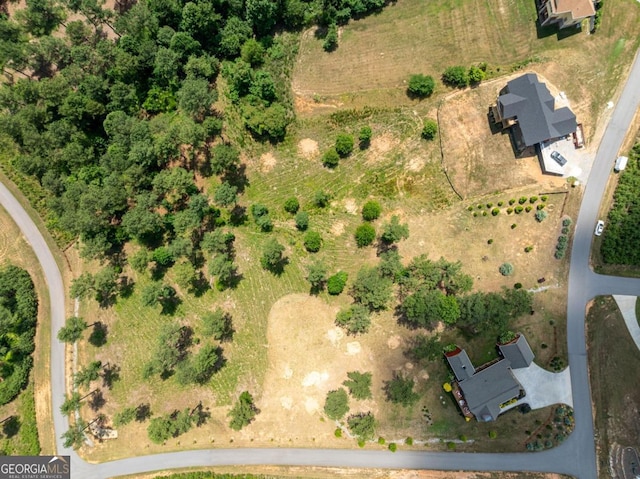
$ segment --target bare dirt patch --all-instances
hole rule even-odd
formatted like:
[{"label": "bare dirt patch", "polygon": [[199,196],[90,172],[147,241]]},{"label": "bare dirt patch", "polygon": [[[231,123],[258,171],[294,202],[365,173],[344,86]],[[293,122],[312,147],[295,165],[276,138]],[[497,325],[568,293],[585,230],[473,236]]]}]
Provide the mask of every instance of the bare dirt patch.
[{"label": "bare dirt patch", "polygon": [[271,171],[276,166],[277,162],[275,157],[272,152],[268,152],[260,155],[260,169],[263,173],[267,173]]},{"label": "bare dirt patch", "polygon": [[[258,404],[261,411],[252,427],[262,438],[272,436],[276,443],[287,442],[292,434],[300,443],[327,440],[332,440],[333,427],[329,425],[321,427],[319,423],[326,393],[339,387],[346,378],[346,372],[353,370],[373,370],[373,360],[369,347],[357,341],[344,342],[342,330],[337,330],[333,324],[337,308],[327,305],[322,299],[302,294],[294,294],[283,297],[275,303],[270,312],[268,321],[269,365],[264,384],[264,392]],[[290,379],[285,379],[283,371],[291,371]],[[288,411],[283,417],[283,406]]]},{"label": "bare dirt patch", "polygon": [[319,152],[318,142],[314,140],[309,138],[301,139],[298,144],[298,148],[299,154],[303,157],[307,159],[311,159],[316,158]]},{"label": "bare dirt patch", "polygon": [[[492,131],[488,116],[489,106],[495,103],[499,92],[511,77],[485,83],[476,88],[451,95],[443,104],[439,113],[440,134],[442,139],[443,165],[456,190],[465,198],[536,184],[547,187],[557,187],[565,181],[561,178],[542,175],[535,151],[530,148],[516,158],[508,131]],[[556,92],[555,87],[547,82],[552,92]]]},{"label": "bare dirt patch", "polygon": [[379,161],[384,158],[384,156],[395,148],[400,144],[400,140],[389,133],[383,133],[382,135],[372,137],[371,144],[367,152],[367,163],[374,163]]},{"label": "bare dirt patch", "polygon": [[345,223],[341,221],[336,221],[338,222],[333,223],[330,229],[331,234],[335,236],[339,236],[343,234],[345,229]]},{"label": "bare dirt patch", "polygon": [[350,214],[355,215],[358,211],[358,207],[356,201],[352,198],[345,198],[344,203],[345,210]]}]

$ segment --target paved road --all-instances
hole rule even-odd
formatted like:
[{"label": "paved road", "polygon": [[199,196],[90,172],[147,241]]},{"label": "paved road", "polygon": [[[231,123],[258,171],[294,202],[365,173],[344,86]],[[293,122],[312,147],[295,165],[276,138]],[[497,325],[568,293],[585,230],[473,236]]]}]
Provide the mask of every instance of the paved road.
[{"label": "paved road", "polygon": [[64,347],[55,337],[58,329],[63,325],[65,312],[64,304],[65,296],[60,271],[40,232],[21,206],[4,186],[0,183],[0,202],[14,219],[33,248],[42,266],[49,289],[51,306],[52,336],[51,342],[52,402],[57,453],[71,456],[73,477],[80,479],[99,479],[154,470],[193,466],[263,464],[458,470],[490,470],[556,472],[572,475],[581,479],[597,479],[596,458],[586,351],[584,318],[586,303],[596,295],[605,294],[639,295],[640,291],[640,280],[596,275],[589,269],[589,254],[593,230],[611,166],[640,101],[640,84],[640,57],[636,56],[629,79],[603,137],[588,181],[575,230],[569,277],[568,310],[568,348],[576,426],[573,434],[560,446],[549,451],[534,453],[485,454],[400,451],[395,454],[364,450],[281,449],[222,449],[180,452],[137,457],[95,465],[87,464],[72,450],[63,448],[59,436],[68,428],[68,422],[59,412],[65,388]]}]

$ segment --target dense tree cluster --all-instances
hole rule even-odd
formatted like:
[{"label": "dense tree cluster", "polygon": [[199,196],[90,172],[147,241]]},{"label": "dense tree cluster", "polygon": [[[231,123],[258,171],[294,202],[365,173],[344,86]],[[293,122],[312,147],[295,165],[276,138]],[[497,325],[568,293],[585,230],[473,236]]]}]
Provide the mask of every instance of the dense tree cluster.
[{"label": "dense tree cluster", "polygon": [[638,193],[640,189],[640,168],[638,164],[640,160],[640,142],[633,147],[629,155],[628,165],[620,177],[614,196],[614,204],[609,213],[607,222],[602,241],[601,250],[604,262],[610,264],[640,265],[640,253],[636,247],[640,238],[640,231],[638,227],[640,220],[640,197]]},{"label": "dense tree cluster", "polygon": [[0,405],[4,405],[16,397],[22,388],[27,385],[28,378],[33,362],[31,355],[34,349],[34,340],[37,317],[38,301],[32,280],[27,272],[15,266],[10,265],[0,268]]}]

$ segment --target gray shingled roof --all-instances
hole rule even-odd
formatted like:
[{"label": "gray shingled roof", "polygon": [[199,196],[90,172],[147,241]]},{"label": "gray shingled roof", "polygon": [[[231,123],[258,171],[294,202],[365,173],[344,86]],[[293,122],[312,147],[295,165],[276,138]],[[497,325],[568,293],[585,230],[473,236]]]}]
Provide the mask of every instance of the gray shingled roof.
[{"label": "gray shingled roof", "polygon": [[554,110],[554,100],[546,86],[539,81],[536,74],[529,73],[507,82],[507,93],[499,96],[498,103],[503,119],[516,117],[526,146],[532,146],[546,140],[565,136],[574,132],[577,127],[576,117],[569,108],[565,107]]},{"label": "gray shingled roof", "polygon": [[455,376],[458,381],[462,381],[471,377],[475,373],[475,369],[468,356],[465,350],[460,350],[457,354],[451,355],[447,354],[445,355],[450,366],[454,372]]},{"label": "gray shingled roof", "polygon": [[533,360],[534,355],[524,335],[520,334],[516,341],[508,344],[498,346],[504,358],[510,361],[512,369],[524,368],[529,366]]},{"label": "gray shingled roof", "polygon": [[519,395],[521,387],[511,372],[509,360],[503,359],[484,369],[475,373],[472,377],[460,382],[459,385],[463,392],[465,400],[470,410],[476,417],[480,421],[484,421],[495,420],[500,413],[500,405]]}]

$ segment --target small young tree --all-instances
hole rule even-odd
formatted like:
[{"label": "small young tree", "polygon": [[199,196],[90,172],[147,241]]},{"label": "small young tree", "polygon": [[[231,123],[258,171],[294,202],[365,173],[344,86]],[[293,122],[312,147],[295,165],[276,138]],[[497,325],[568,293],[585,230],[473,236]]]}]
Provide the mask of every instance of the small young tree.
[{"label": "small young tree", "polygon": [[377,268],[364,266],[359,272],[356,279],[351,289],[350,293],[356,302],[361,304],[372,311],[377,311],[384,310],[391,297],[391,293],[392,281],[388,278],[381,277]]},{"label": "small young tree", "polygon": [[371,224],[367,223],[363,223],[356,228],[355,234],[355,238],[357,246],[361,248],[370,245],[374,240],[376,235],[375,228]]},{"label": "small young tree", "polygon": [[296,214],[296,215],[294,219],[296,226],[297,230],[303,231],[307,229],[309,224],[309,216],[307,212],[301,211]]},{"label": "small young tree", "polygon": [[249,392],[245,391],[241,393],[241,394],[237,402],[232,409],[229,414],[231,418],[230,427],[234,430],[238,431],[250,424],[259,411],[253,403],[253,398]]},{"label": "small young tree", "polygon": [[471,66],[469,69],[468,74],[469,82],[472,84],[477,84],[484,80],[486,75],[485,71],[480,68],[481,67],[475,66]]},{"label": "small young tree", "polygon": [[433,140],[436,135],[438,130],[438,126],[436,121],[432,119],[425,119],[422,132],[422,137],[426,140]]},{"label": "small young tree", "polygon": [[383,230],[380,238],[385,244],[389,245],[398,242],[403,239],[407,239],[409,236],[408,224],[399,224],[399,216],[393,215],[389,223],[387,223],[383,226]]},{"label": "small young tree", "polygon": [[499,268],[499,272],[504,276],[508,276],[512,274],[514,269],[512,264],[510,263],[503,263]]},{"label": "small young tree", "polygon": [[351,154],[354,148],[354,139],[352,135],[346,134],[338,134],[336,138],[335,146],[335,150],[339,156],[343,158]]},{"label": "small young tree", "polygon": [[463,88],[469,85],[469,78],[467,69],[463,66],[452,66],[447,68],[446,68],[442,75],[442,81],[447,85],[454,87]]},{"label": "small young tree", "polygon": [[284,206],[284,210],[289,213],[291,214],[295,214],[298,212],[300,205],[298,199],[295,197],[290,197],[285,201]]},{"label": "small young tree", "polygon": [[226,181],[224,181],[215,189],[214,196],[214,201],[219,205],[224,207],[236,204],[237,200],[237,187],[233,185]]},{"label": "small young tree", "polygon": [[326,207],[328,205],[331,198],[330,195],[322,190],[319,190],[314,193],[313,202],[317,207],[322,208]]},{"label": "small young tree", "polygon": [[68,343],[74,343],[81,338],[84,331],[88,326],[86,322],[82,318],[75,316],[67,318],[65,325],[58,332],[57,336],[59,340]]},{"label": "small young tree", "polygon": [[173,266],[173,271],[175,276],[175,280],[179,287],[185,290],[191,289],[196,282],[198,278],[198,274],[193,264],[189,261],[182,261]]},{"label": "small young tree", "polygon": [[351,433],[357,437],[360,441],[365,441],[373,439],[375,435],[375,425],[376,427],[375,419],[372,413],[368,412],[369,413],[361,413],[349,416],[347,423]]},{"label": "small young tree", "polygon": [[264,246],[262,255],[260,259],[261,266],[266,270],[270,271],[277,274],[282,271],[284,264],[284,259],[283,254],[286,248],[278,242],[275,238],[271,238]]},{"label": "small young tree", "polygon": [[304,246],[307,251],[314,253],[319,251],[322,245],[322,238],[318,232],[312,231],[308,231],[304,237]]},{"label": "small young tree", "polygon": [[81,387],[88,388],[91,382],[97,380],[99,377],[102,366],[101,361],[92,361],[87,367],[80,370],[74,374],[74,384],[78,387],[83,386]]},{"label": "small young tree", "polygon": [[427,75],[419,74],[415,74],[410,77],[408,85],[408,91],[409,95],[420,98],[424,98],[430,96],[433,92],[435,88],[435,82],[433,77]]},{"label": "small young tree", "polygon": [[346,329],[349,334],[367,333],[371,323],[369,309],[359,303],[355,303],[347,308],[340,311],[337,315],[335,321],[337,325]]},{"label": "small young tree", "polygon": [[133,270],[139,273],[145,272],[148,266],[150,259],[150,255],[147,249],[143,248],[134,254],[129,257],[128,261],[130,265]]},{"label": "small young tree", "polygon": [[339,163],[340,156],[334,147],[333,147],[326,151],[322,158],[322,162],[325,167],[332,169],[337,167]]},{"label": "small young tree", "polygon": [[548,215],[547,216],[547,212],[541,209],[537,211],[536,210],[535,217],[538,222],[541,222],[546,219]]},{"label": "small young tree", "polygon": [[336,23],[331,23],[328,27],[326,35],[324,39],[323,45],[323,49],[328,52],[334,51],[338,46],[338,29]]},{"label": "small young tree", "polygon": [[406,407],[413,405],[421,397],[412,390],[415,384],[412,379],[405,378],[399,374],[395,374],[392,380],[385,383],[384,389],[388,400],[395,404],[400,404]]},{"label": "small young tree", "polygon": [[345,287],[348,278],[348,274],[344,271],[340,271],[328,278],[327,283],[327,292],[331,295],[337,295],[341,294]]},{"label": "small young tree", "polygon": [[363,205],[362,212],[362,216],[365,221],[372,221],[376,219],[380,216],[382,210],[381,205],[377,202],[372,200],[367,202]]},{"label": "small young tree", "polygon": [[362,400],[372,398],[371,388],[372,376],[370,372],[362,373],[357,371],[347,372],[348,380],[343,381],[343,385],[348,388],[351,395],[356,399]]},{"label": "small young tree", "polygon": [[370,126],[365,126],[360,129],[360,130],[358,138],[359,140],[359,146],[361,149],[365,149],[369,147],[371,141],[372,135],[372,130]]},{"label": "small young tree", "polygon": [[210,336],[217,340],[222,340],[230,337],[233,331],[231,315],[220,308],[218,308],[211,312],[204,313],[201,318],[202,322],[203,334]]},{"label": "small young tree", "polygon": [[324,286],[326,279],[326,268],[323,263],[319,262],[311,264],[308,268],[307,279],[310,283],[312,292],[316,293],[322,290]]},{"label": "small young tree", "polygon": [[348,396],[346,391],[342,388],[336,390],[330,391],[327,394],[324,407],[324,411],[328,418],[332,420],[340,420],[349,411]]}]

